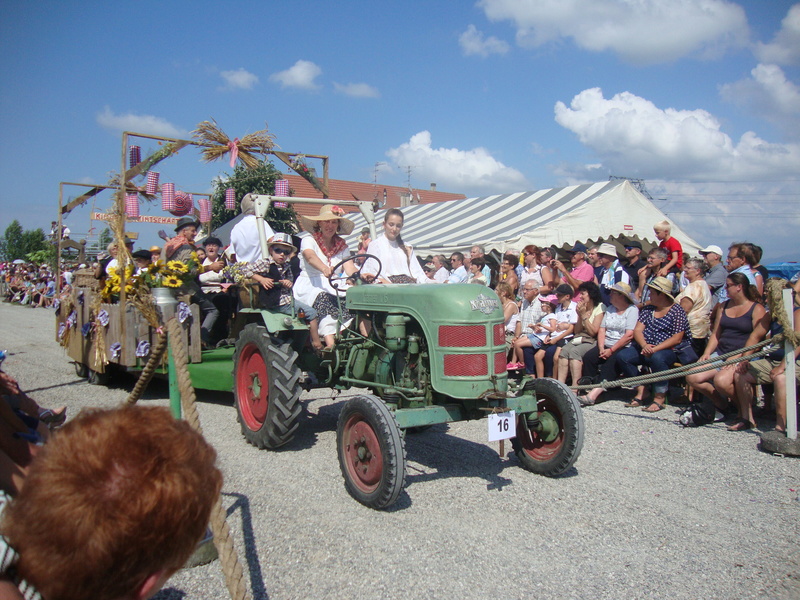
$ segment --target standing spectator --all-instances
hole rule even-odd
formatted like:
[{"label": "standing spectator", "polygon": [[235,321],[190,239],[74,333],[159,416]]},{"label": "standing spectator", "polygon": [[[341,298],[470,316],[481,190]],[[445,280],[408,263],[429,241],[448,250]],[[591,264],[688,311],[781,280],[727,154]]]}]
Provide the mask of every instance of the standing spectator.
[{"label": "standing spectator", "polygon": [[536,245],[528,245],[523,248],[522,254],[524,262],[522,272],[519,278],[520,287],[523,288],[525,283],[529,280],[533,280],[536,284],[537,289],[541,289],[544,285],[544,280],[542,274],[543,266],[538,261],[540,250]]},{"label": "standing spectator", "polygon": [[684,264],[683,271],[689,283],[686,287],[676,298],[676,302],[680,304],[686,313],[692,336],[692,345],[695,352],[699,357],[703,354],[710,329],[710,313],[712,308],[710,288],[703,277],[705,265],[704,259],[698,258],[690,258]]},{"label": "standing spectator", "polygon": [[704,259],[707,266],[706,274],[704,278],[709,287],[712,297],[712,308],[718,302],[719,296],[718,292],[724,288],[725,282],[728,272],[722,262],[723,251],[718,245],[710,245],[698,252]]},{"label": "standing spectator", "polygon": [[485,256],[485,250],[483,246],[479,245],[473,245],[470,250],[470,259],[481,258],[485,264],[482,268],[483,279],[488,283],[484,284],[487,285],[491,282],[491,271],[489,267],[486,263]]},{"label": "standing spectator", "polygon": [[452,269],[448,278],[447,283],[465,283],[467,280],[468,274],[464,265],[464,255],[460,252],[455,252],[451,254],[450,261]]},{"label": "standing spectator", "polygon": [[558,270],[562,277],[561,279],[562,283],[571,286],[575,291],[582,282],[594,281],[594,272],[593,268],[586,260],[586,254],[587,248],[583,243],[577,242],[572,249],[567,251],[570,255],[570,259],[572,267],[568,272],[561,261],[553,260],[550,262],[550,266]]},{"label": "standing spectator", "polygon": [[607,305],[610,304],[610,290],[612,286],[618,283],[630,284],[630,278],[627,271],[623,267],[618,259],[615,247],[611,244],[607,243],[603,243],[598,248],[599,263],[601,270],[597,276],[599,288],[603,303]]},{"label": "standing spectator", "polygon": [[433,266],[435,267],[433,279],[439,283],[446,283],[450,276],[450,272],[447,267],[446,263],[447,263],[445,256],[440,254],[441,255],[433,255],[432,260]]},{"label": "standing spectator", "polygon": [[641,258],[642,246],[640,242],[635,240],[627,241],[624,247],[626,258],[623,263],[623,267],[629,275],[630,281],[630,286],[633,290],[637,290],[639,286],[639,271],[646,266],[646,261]]},{"label": "standing spectator", "polygon": [[540,289],[540,294],[545,295],[551,294],[560,281],[560,277],[558,269],[552,266],[555,256],[552,250],[548,248],[541,248],[538,258],[538,262],[542,269],[542,277],[543,283]]},{"label": "standing spectator", "polygon": [[683,250],[679,241],[671,236],[671,224],[665,220],[654,225],[654,233],[656,237],[660,242],[659,247],[667,250],[667,263],[663,265],[658,273],[659,277],[666,277],[668,273],[680,274],[682,268]]}]

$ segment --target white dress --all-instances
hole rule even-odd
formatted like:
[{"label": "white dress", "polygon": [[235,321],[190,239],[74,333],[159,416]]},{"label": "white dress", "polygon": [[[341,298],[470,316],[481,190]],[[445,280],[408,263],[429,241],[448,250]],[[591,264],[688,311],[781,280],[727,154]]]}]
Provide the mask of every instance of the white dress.
[{"label": "white dress", "polygon": [[[324,292],[336,295],[336,291],[331,286],[326,276],[320,271],[308,262],[303,253],[307,249],[311,249],[323,263],[332,267],[351,255],[349,250],[346,246],[342,251],[330,258],[325,255],[312,235],[303,238],[300,249],[301,271],[294,284],[293,291],[295,298],[309,306],[313,305],[319,293]],[[319,324],[319,332],[321,336],[335,333],[337,319],[329,315],[322,318]],[[338,284],[341,290],[339,294],[344,295],[344,290],[348,287],[342,279]]]},{"label": "white dress", "polygon": [[[410,255],[410,259],[397,242],[388,240],[382,233],[377,239],[372,241],[369,245],[367,253],[376,256],[381,262],[381,268],[380,277],[388,279],[392,275],[405,275],[414,278],[417,283],[428,283],[433,282],[425,274],[412,248]],[[363,274],[377,274],[377,264],[371,259],[364,264]]]}]

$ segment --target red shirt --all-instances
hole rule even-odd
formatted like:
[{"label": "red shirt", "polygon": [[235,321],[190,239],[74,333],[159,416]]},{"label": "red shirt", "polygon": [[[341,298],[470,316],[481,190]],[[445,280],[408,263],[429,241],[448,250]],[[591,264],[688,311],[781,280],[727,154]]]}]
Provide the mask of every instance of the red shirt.
[{"label": "red shirt", "polygon": [[672,259],[672,253],[677,251],[678,255],[677,263],[672,267],[671,271],[676,271],[680,272],[682,268],[683,254],[681,243],[675,238],[671,237],[661,241],[659,247],[665,249],[668,254],[666,262],[670,262]]}]

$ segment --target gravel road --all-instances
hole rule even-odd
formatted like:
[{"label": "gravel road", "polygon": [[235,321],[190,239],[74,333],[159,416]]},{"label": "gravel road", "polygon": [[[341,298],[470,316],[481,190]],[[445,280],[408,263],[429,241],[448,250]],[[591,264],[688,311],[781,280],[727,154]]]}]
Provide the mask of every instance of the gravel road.
[{"label": "gravel road", "polygon": [[[347,395],[318,390],[304,395],[307,411],[295,442],[279,452],[260,451],[243,442],[230,394],[199,392],[199,412],[206,437],[216,447],[225,477],[223,500],[253,598],[316,599],[656,598],[683,599],[712,598],[800,598],[800,462],[759,452],[757,431],[731,433],[719,424],[698,429],[682,429],[672,408],[650,415],[613,400],[585,409],[586,435],[583,453],[567,476],[552,480],[523,471],[513,454],[498,457],[498,444],[486,442],[486,421],[457,423],[407,437],[408,486],[392,510],[376,512],[355,502],[345,491],[336,456],[335,431],[337,413]],[[55,342],[52,312],[0,303],[0,347],[11,353],[3,366],[43,406],[67,405],[72,416],[85,406],[113,407],[124,399],[136,380],[123,375],[108,388],[93,386],[77,378],[67,357]],[[188,600],[229,597],[218,560],[208,565],[180,571],[156,597],[160,600]],[[155,380],[141,402],[167,406],[167,385]]]}]

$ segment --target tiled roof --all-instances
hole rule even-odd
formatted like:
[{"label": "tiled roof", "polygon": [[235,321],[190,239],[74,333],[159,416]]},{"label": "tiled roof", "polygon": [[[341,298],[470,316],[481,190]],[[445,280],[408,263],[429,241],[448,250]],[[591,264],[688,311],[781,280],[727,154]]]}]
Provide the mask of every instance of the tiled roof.
[{"label": "tiled roof", "polygon": [[[401,207],[401,194],[408,193],[408,187],[390,186],[378,184],[328,179],[329,197],[334,204],[336,200],[353,200],[370,201],[376,198],[382,199],[386,189],[386,207]],[[299,197],[320,198],[324,196],[306,180],[298,175],[287,174],[283,177],[289,180],[291,195]],[[464,199],[466,195],[431,190],[413,189],[414,200],[419,196],[419,203],[424,204]],[[294,209],[298,215],[312,216],[319,214],[319,207],[315,205],[297,204]],[[350,211],[355,209],[345,209]]]}]

